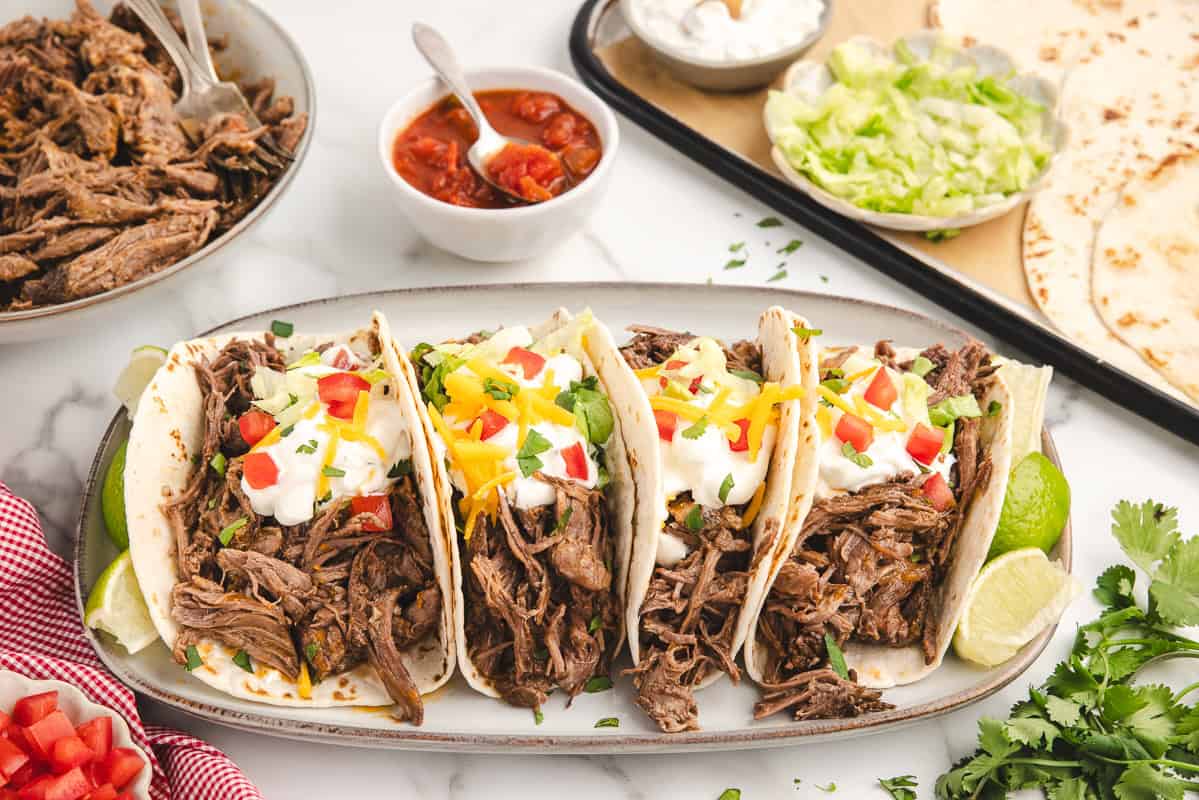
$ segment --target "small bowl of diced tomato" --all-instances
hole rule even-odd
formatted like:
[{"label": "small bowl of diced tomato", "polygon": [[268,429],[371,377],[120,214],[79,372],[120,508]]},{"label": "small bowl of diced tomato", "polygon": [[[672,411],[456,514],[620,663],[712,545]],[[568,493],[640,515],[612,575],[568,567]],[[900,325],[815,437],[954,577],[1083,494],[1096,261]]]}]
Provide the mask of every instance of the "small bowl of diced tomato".
[{"label": "small bowl of diced tomato", "polygon": [[146,756],[133,742],[125,720],[110,710],[93,702],[72,685],[52,680],[33,680],[12,671],[0,671],[0,800],[148,800],[152,772]]},{"label": "small bowl of diced tomato", "polygon": [[530,205],[510,201],[474,172],[465,156],[478,134],[468,114],[437,78],[429,79],[398,100],[384,117],[379,129],[378,148],[382,166],[394,187],[399,208],[422,236],[441,248],[473,260],[495,262],[537,257],[580,230],[606,191],[620,135],[614,115],[600,99],[574,79],[548,69],[527,67],[477,70],[466,74],[487,119],[500,133],[531,144],[531,148],[510,146],[488,164],[493,178],[516,194],[538,200]]}]

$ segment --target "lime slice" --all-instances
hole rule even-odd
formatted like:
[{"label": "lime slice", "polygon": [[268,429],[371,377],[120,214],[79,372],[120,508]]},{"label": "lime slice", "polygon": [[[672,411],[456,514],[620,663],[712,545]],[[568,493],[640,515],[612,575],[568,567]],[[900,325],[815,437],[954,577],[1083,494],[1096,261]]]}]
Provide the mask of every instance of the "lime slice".
[{"label": "lime slice", "polygon": [[1058,619],[1079,591],[1078,583],[1056,562],[1051,562],[1040,548],[1026,548],[1008,553],[991,562],[983,569],[970,588],[953,642],[955,652],[963,659],[986,666],[996,666],[1010,659],[1025,645]]},{"label": "lime slice", "polygon": [[156,372],[165,362],[168,350],[154,345],[143,345],[133,350],[128,363],[118,377],[113,390],[115,395],[126,408],[131,419],[134,415],[141,396]]},{"label": "lime slice", "polygon": [[101,496],[102,515],[109,538],[120,551],[128,548],[128,534],[126,520],[124,497],[124,475],[127,441],[121,444],[110,462],[103,484]]},{"label": "lime slice", "polygon": [[129,551],[127,549],[101,573],[86,603],[84,621],[88,627],[111,634],[130,654],[134,654],[158,639],[158,633],[150,617],[135,576]]},{"label": "lime slice", "polygon": [[1000,517],[988,558],[994,558],[1008,552],[1027,547],[1036,547],[1047,553],[1053,549],[1061,535],[1070,510],[1070,488],[1064,476],[1045,456],[1039,453],[1029,453],[1013,469],[1005,495]]},{"label": "lime slice", "polygon": [[1037,367],[1006,360],[998,372],[1008,386],[1014,408],[1013,427],[1012,464],[1018,464],[1031,452],[1041,453],[1041,435],[1044,421],[1046,397],[1053,372],[1052,366]]}]

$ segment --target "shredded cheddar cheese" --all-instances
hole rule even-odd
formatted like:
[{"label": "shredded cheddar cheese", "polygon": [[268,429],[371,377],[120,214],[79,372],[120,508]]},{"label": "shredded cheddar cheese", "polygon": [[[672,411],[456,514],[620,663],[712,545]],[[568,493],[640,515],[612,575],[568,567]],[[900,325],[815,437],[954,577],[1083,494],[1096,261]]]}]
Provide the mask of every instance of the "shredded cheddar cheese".
[{"label": "shredded cheddar cheese", "polygon": [[751,499],[744,516],[741,522],[740,529],[744,530],[751,526],[760,511],[763,502],[765,490],[765,482],[759,485]]},{"label": "shredded cheddar cheese", "polygon": [[311,699],[312,695],[312,685],[306,662],[301,661],[300,666],[300,671],[297,683],[297,692],[300,698],[305,699]]}]

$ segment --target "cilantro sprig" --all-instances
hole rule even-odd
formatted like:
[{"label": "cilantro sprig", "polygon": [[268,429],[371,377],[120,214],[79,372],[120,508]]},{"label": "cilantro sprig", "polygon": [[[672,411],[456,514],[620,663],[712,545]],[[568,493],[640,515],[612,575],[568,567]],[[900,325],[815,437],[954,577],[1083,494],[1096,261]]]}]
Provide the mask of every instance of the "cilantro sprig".
[{"label": "cilantro sprig", "polygon": [[1199,790],[1199,704],[1185,704],[1199,689],[1197,682],[1174,693],[1168,686],[1134,683],[1137,671],[1155,657],[1169,655],[1199,659],[1199,642],[1178,633],[1177,627],[1199,623],[1199,537],[1181,538],[1176,510],[1149,500],[1137,506],[1124,500],[1114,507],[1112,532],[1129,559],[1149,576],[1148,602],[1143,608],[1134,593],[1138,572],[1126,565],[1113,565],[1099,576],[1093,594],[1106,607],[1097,619],[1079,627],[1069,659],[1059,664],[1046,682],[1013,707],[1007,721],[988,718],[979,721],[979,749],[938,780],[935,795],[942,800],[1003,796],[1009,791],[1040,786],[1052,800],[1099,798],[1182,800],[1186,792]]}]

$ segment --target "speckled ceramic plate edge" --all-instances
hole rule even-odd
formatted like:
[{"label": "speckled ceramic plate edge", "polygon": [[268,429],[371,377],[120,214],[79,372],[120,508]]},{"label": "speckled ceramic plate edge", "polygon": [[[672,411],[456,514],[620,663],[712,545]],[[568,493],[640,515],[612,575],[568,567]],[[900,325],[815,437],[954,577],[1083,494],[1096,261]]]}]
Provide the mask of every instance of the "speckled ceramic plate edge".
[{"label": "speckled ceramic plate edge", "polygon": [[[1034,663],[1054,635],[1056,624],[1029,643],[1011,660],[973,686],[924,703],[855,718],[807,721],[759,730],[752,728],[690,732],[681,734],[581,735],[538,735],[441,733],[417,728],[348,727],[247,712],[184,698],[167,688],[145,681],[110,653],[90,629],[85,634],[106,666],[132,690],[203,720],[250,732],[355,747],[494,753],[525,752],[534,754],[683,752],[767,748],[829,741],[891,731],[952,712],[989,697],[1015,680]],[[760,293],[767,291],[781,304],[802,307],[804,300],[844,303],[864,312],[877,311],[904,316],[960,339],[968,336],[960,329],[916,312],[871,301],[796,290],[694,284],[593,282],[589,283],[518,283],[428,287],[370,292],[313,300],[239,317],[198,335],[238,326],[243,320],[304,308],[371,298],[412,297],[449,292],[557,290],[584,297],[589,290],[672,290],[681,292]],[[124,411],[119,409],[102,438],[86,482],[77,523],[74,557],[77,606],[82,617],[85,596],[82,568],[86,551],[87,508],[102,489],[105,452],[114,433],[122,426]],[[1054,555],[1068,571],[1072,566],[1072,520],[1068,518]],[[1042,442],[1045,455],[1060,469],[1061,461],[1051,435],[1043,429]]]}]

